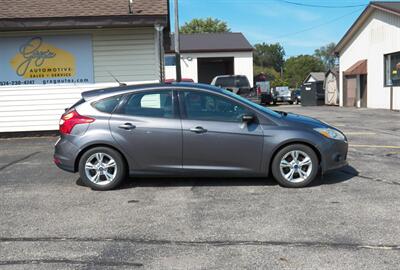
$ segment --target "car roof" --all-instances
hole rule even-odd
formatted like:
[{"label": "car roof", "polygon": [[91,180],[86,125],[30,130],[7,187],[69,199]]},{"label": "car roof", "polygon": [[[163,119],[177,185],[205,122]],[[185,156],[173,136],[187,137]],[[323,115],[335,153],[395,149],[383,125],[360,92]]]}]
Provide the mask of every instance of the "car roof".
[{"label": "car roof", "polygon": [[247,77],[244,75],[218,75],[220,76],[216,76],[215,78],[219,78],[232,77]]},{"label": "car roof", "polygon": [[209,90],[219,92],[223,92],[220,88],[206,84],[197,83],[181,82],[174,82],[172,83],[151,83],[147,84],[127,85],[123,85],[116,87],[105,88],[87,91],[86,91],[81,94],[83,99],[87,101],[99,97],[103,97],[115,95],[128,93],[137,90],[165,89],[188,88],[192,90]]}]

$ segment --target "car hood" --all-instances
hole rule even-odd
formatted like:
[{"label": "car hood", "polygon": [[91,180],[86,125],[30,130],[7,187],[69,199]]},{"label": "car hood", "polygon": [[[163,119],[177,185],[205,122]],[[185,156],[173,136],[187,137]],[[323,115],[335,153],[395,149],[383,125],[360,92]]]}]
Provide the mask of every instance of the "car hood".
[{"label": "car hood", "polygon": [[285,124],[290,125],[294,125],[292,124],[299,126],[313,128],[321,128],[330,127],[329,125],[317,119],[310,117],[297,114],[283,112],[279,112],[281,115],[281,119]]}]

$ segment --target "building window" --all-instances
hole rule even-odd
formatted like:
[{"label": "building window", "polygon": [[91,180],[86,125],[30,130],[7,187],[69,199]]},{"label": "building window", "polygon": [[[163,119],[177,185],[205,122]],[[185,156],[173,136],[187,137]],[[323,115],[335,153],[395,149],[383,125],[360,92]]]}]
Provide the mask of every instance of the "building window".
[{"label": "building window", "polygon": [[385,58],[385,86],[389,86],[391,85],[396,86],[400,86],[400,52],[396,52],[396,53],[389,54],[384,56]]},{"label": "building window", "polygon": [[165,56],[165,66],[175,66],[176,64],[176,57],[174,56]]}]

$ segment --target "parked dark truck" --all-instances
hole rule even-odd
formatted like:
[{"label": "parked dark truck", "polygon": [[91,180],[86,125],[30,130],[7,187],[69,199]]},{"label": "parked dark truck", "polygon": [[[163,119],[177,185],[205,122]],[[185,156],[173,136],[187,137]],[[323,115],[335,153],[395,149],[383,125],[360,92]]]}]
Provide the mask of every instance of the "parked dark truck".
[{"label": "parked dark truck", "polygon": [[247,77],[243,75],[223,75],[215,77],[210,84],[218,87],[223,88],[236,94],[246,97],[253,95],[255,95],[255,93],[250,85],[249,81]]}]

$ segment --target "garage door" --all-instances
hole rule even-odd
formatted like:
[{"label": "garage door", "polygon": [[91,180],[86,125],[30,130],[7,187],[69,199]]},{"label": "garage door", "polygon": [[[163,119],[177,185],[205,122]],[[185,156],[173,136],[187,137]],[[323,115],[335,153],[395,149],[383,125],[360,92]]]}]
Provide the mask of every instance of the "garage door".
[{"label": "garage door", "polygon": [[221,75],[234,75],[234,57],[225,57],[223,58],[198,58],[198,82],[203,83],[210,84],[214,77]]}]

